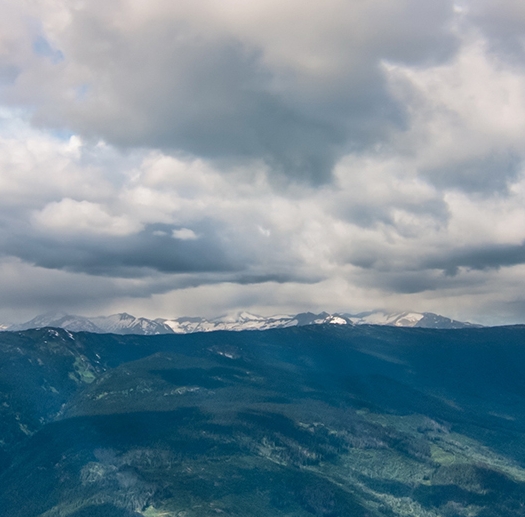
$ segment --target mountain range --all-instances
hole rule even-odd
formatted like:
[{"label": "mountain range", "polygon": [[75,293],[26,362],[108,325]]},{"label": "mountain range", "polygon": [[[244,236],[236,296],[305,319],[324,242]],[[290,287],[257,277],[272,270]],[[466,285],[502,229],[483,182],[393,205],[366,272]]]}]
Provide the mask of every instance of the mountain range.
[{"label": "mountain range", "polygon": [[0,516],[22,517],[525,517],[525,326],[448,329],[409,328],[392,326],[323,324],[298,326],[255,332],[215,332],[148,336],[88,333],[48,328],[0,333]]},{"label": "mountain range", "polygon": [[135,334],[139,335],[182,334],[223,330],[233,331],[252,330],[260,330],[322,324],[345,325],[361,325],[365,324],[404,327],[433,328],[462,328],[480,326],[458,321],[432,313],[403,312],[389,313],[382,311],[363,312],[358,314],[340,313],[331,314],[324,312],[317,314],[307,312],[294,315],[279,315],[267,317],[255,315],[245,311],[210,319],[199,317],[183,317],[171,319],[149,319],[142,317],[136,317],[126,313],[121,313],[108,316],[88,317],[68,314],[63,312],[51,312],[40,315],[25,323],[6,326],[2,329],[14,331],[48,327],[61,328],[75,332],[83,331],[97,333]]}]

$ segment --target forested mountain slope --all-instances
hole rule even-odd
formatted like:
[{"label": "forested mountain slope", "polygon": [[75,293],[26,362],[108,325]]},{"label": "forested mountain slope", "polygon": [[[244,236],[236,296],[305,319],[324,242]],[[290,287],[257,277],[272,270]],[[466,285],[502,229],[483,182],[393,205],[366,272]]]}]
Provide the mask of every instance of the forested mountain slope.
[{"label": "forested mountain slope", "polygon": [[151,336],[72,333],[58,328],[0,333],[0,509],[8,517],[137,517],[230,515],[235,516],[452,516],[525,516],[525,327],[477,328],[450,330],[391,327],[318,325],[256,332],[223,332]]}]

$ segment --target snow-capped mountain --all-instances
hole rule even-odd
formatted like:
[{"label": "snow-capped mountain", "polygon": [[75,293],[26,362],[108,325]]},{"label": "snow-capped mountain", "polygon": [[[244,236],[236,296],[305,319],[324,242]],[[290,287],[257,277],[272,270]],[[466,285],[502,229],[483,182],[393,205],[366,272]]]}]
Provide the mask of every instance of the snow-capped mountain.
[{"label": "snow-capped mountain", "polygon": [[141,317],[137,318],[127,313],[114,314],[114,315],[91,318],[91,321],[99,328],[101,332],[109,333],[128,334],[151,335],[172,333],[171,328],[163,323],[159,320],[151,320]]},{"label": "snow-capped mountain", "polygon": [[23,330],[32,328],[53,327],[63,328],[70,331],[84,331],[98,333],[132,334],[145,335],[168,334],[184,334],[188,333],[218,331],[264,330],[297,326],[325,324],[344,325],[361,325],[365,324],[407,327],[448,328],[462,328],[476,325],[458,321],[431,313],[404,312],[398,313],[387,313],[383,311],[375,311],[356,314],[340,313],[330,314],[326,312],[316,314],[309,312],[292,315],[279,315],[267,317],[260,316],[244,311],[210,319],[195,317],[183,317],[171,319],[156,319],[138,318],[126,313],[88,318],[83,316],[69,315],[62,312],[54,312],[40,315],[25,323],[11,326],[3,330]]},{"label": "snow-capped mountain", "polygon": [[209,320],[202,318],[190,318],[184,317],[171,320],[155,320],[161,321],[172,329],[174,333],[206,332],[218,330],[238,331],[243,330],[265,330],[275,328],[285,328],[285,327],[332,323],[333,324],[352,324],[349,317],[337,315],[332,315],[325,312],[319,314],[307,313],[302,313],[295,315],[277,315],[268,317],[264,317],[256,315],[243,311],[243,312],[232,314]]},{"label": "snow-capped mountain", "polygon": [[355,324],[362,324],[383,325],[405,327],[436,328],[454,328],[479,327],[479,325],[453,320],[449,318],[432,313],[403,312],[397,313],[387,313],[383,311],[371,311],[354,315],[344,314]]},{"label": "snow-capped mountain", "polygon": [[31,320],[25,323],[12,325],[6,330],[15,331],[37,328],[50,327],[62,328],[74,332],[83,331],[99,333],[103,331],[92,322],[89,318],[75,315],[70,315],[64,312],[49,312],[37,316]]},{"label": "snow-capped mountain", "polygon": [[82,331],[99,333],[135,334],[144,335],[165,334],[172,333],[171,329],[160,322],[151,320],[144,318],[137,318],[126,313],[117,314],[90,318],[76,315],[71,315],[61,312],[50,312],[38,316],[25,323],[11,326],[6,330],[11,330],[16,331],[34,328],[51,327],[63,328],[63,329],[76,332]]}]

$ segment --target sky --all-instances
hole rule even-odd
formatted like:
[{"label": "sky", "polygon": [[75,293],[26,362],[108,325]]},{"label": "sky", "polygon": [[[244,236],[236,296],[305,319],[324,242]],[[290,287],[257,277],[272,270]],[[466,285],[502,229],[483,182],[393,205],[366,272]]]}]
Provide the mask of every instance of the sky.
[{"label": "sky", "polygon": [[143,317],[212,316],[243,310],[265,315],[323,310],[355,313],[372,309],[428,311],[484,324],[525,323],[525,3],[515,0],[479,0],[456,3],[443,0],[139,0],[0,0],[0,322],[18,322],[55,309],[90,316],[126,311]]}]

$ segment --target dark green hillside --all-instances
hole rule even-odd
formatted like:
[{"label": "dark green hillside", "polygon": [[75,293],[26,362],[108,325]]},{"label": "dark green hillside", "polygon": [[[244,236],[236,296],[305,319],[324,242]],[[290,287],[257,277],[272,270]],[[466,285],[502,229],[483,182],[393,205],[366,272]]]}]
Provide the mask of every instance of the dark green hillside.
[{"label": "dark green hillside", "polygon": [[56,517],[267,516],[322,517],[437,516],[525,517],[525,327],[444,330],[377,327],[311,326],[260,332],[226,332],[146,337],[89,334],[50,329],[0,334],[0,405],[1,411],[0,514],[12,517]]}]

